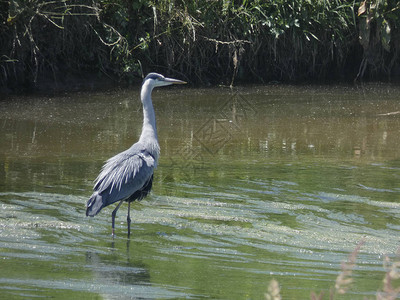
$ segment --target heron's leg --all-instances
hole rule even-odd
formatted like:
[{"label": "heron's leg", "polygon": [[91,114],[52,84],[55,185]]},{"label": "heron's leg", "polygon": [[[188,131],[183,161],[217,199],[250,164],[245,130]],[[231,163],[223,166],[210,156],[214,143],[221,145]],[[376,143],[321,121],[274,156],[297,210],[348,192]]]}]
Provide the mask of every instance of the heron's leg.
[{"label": "heron's leg", "polygon": [[127,218],[128,234],[128,238],[130,235],[130,226],[131,222],[130,213],[130,202],[128,202],[128,211]]},{"label": "heron's leg", "polygon": [[114,235],[115,223],[115,219],[116,213],[123,202],[125,200],[121,200],[114,210],[113,209],[112,216],[112,235],[114,238],[115,233]]}]

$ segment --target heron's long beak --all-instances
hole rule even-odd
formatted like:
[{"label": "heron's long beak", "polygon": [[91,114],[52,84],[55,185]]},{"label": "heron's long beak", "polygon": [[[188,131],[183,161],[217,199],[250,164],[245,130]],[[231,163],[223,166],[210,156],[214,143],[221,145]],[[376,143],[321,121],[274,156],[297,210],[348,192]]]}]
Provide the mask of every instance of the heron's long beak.
[{"label": "heron's long beak", "polygon": [[187,84],[187,82],[171,78],[164,78],[164,81],[169,83],[170,84]]}]

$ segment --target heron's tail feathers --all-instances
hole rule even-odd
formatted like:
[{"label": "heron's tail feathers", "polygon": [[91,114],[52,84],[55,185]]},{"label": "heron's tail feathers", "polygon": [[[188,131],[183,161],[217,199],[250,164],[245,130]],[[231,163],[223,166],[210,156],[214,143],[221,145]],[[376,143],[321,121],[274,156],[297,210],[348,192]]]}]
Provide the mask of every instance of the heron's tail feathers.
[{"label": "heron's tail feathers", "polygon": [[92,217],[98,214],[104,206],[103,198],[101,194],[98,194],[98,192],[94,192],[90,198],[87,203],[86,210],[86,216],[90,216]]}]

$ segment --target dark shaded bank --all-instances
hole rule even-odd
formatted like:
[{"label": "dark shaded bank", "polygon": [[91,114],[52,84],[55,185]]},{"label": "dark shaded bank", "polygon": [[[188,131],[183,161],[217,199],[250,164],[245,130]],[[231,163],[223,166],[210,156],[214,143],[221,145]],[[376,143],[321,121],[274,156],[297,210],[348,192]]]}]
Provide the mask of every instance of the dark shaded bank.
[{"label": "dark shaded bank", "polygon": [[13,91],[53,87],[64,89],[90,87],[99,82],[109,85],[126,84],[141,80],[142,73],[156,71],[177,76],[197,84],[265,83],[270,81],[339,80],[389,80],[400,75],[399,49],[400,3],[394,0],[338,1],[281,0],[277,1],[177,1],[117,0],[113,1],[63,0],[48,1],[40,0],[12,0],[0,2],[0,90]]}]

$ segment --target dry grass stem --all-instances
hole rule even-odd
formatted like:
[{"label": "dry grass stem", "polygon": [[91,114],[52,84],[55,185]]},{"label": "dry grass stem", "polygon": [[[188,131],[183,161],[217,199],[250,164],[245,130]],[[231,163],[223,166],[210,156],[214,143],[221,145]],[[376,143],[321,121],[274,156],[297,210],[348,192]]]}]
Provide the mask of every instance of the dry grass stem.
[{"label": "dry grass stem", "polygon": [[311,292],[310,299],[313,300],[322,300],[324,295],[324,294],[322,291],[321,293],[317,295],[315,292]]},{"label": "dry grass stem", "polygon": [[347,261],[346,262],[342,262],[341,267],[341,273],[337,276],[335,284],[335,287],[336,293],[340,294],[344,294],[349,290],[350,286],[353,281],[352,274],[352,272],[356,264],[356,260],[359,252],[362,246],[365,242],[366,241],[362,240],[348,257]]},{"label": "dry grass stem", "polygon": [[278,281],[274,279],[272,279],[269,284],[267,293],[265,293],[265,299],[268,300],[280,300],[282,299],[280,295],[280,289]]},{"label": "dry grass stem", "polygon": [[[399,281],[394,284],[396,280],[400,280],[400,247],[397,253],[397,260],[392,262],[390,258],[387,255],[384,260],[383,266],[386,271],[383,281],[382,290],[376,293],[376,300],[396,300],[400,294],[400,285]],[[356,265],[356,260],[362,246],[363,246],[366,241],[362,240],[348,257],[347,261],[341,263],[341,273],[337,276],[335,284],[335,289],[331,288],[329,295],[329,300],[334,300],[336,295],[343,295],[348,291],[353,280],[352,276],[352,272]],[[279,283],[274,279],[272,279],[269,284],[267,293],[265,293],[265,300],[281,300]],[[324,299],[324,292],[317,294],[315,292],[311,292],[310,297],[311,300],[320,300]],[[365,300],[369,299],[371,298],[364,297]]]},{"label": "dry grass stem", "polygon": [[[383,279],[383,289],[382,291],[377,293],[377,295],[376,299],[379,300],[392,300],[396,299],[400,292],[400,286],[396,287],[393,286],[393,281],[399,279],[400,279],[400,261],[391,262],[390,258],[386,256],[384,262],[384,268],[386,269],[386,273]],[[397,253],[397,256],[399,256],[399,253]]]}]

